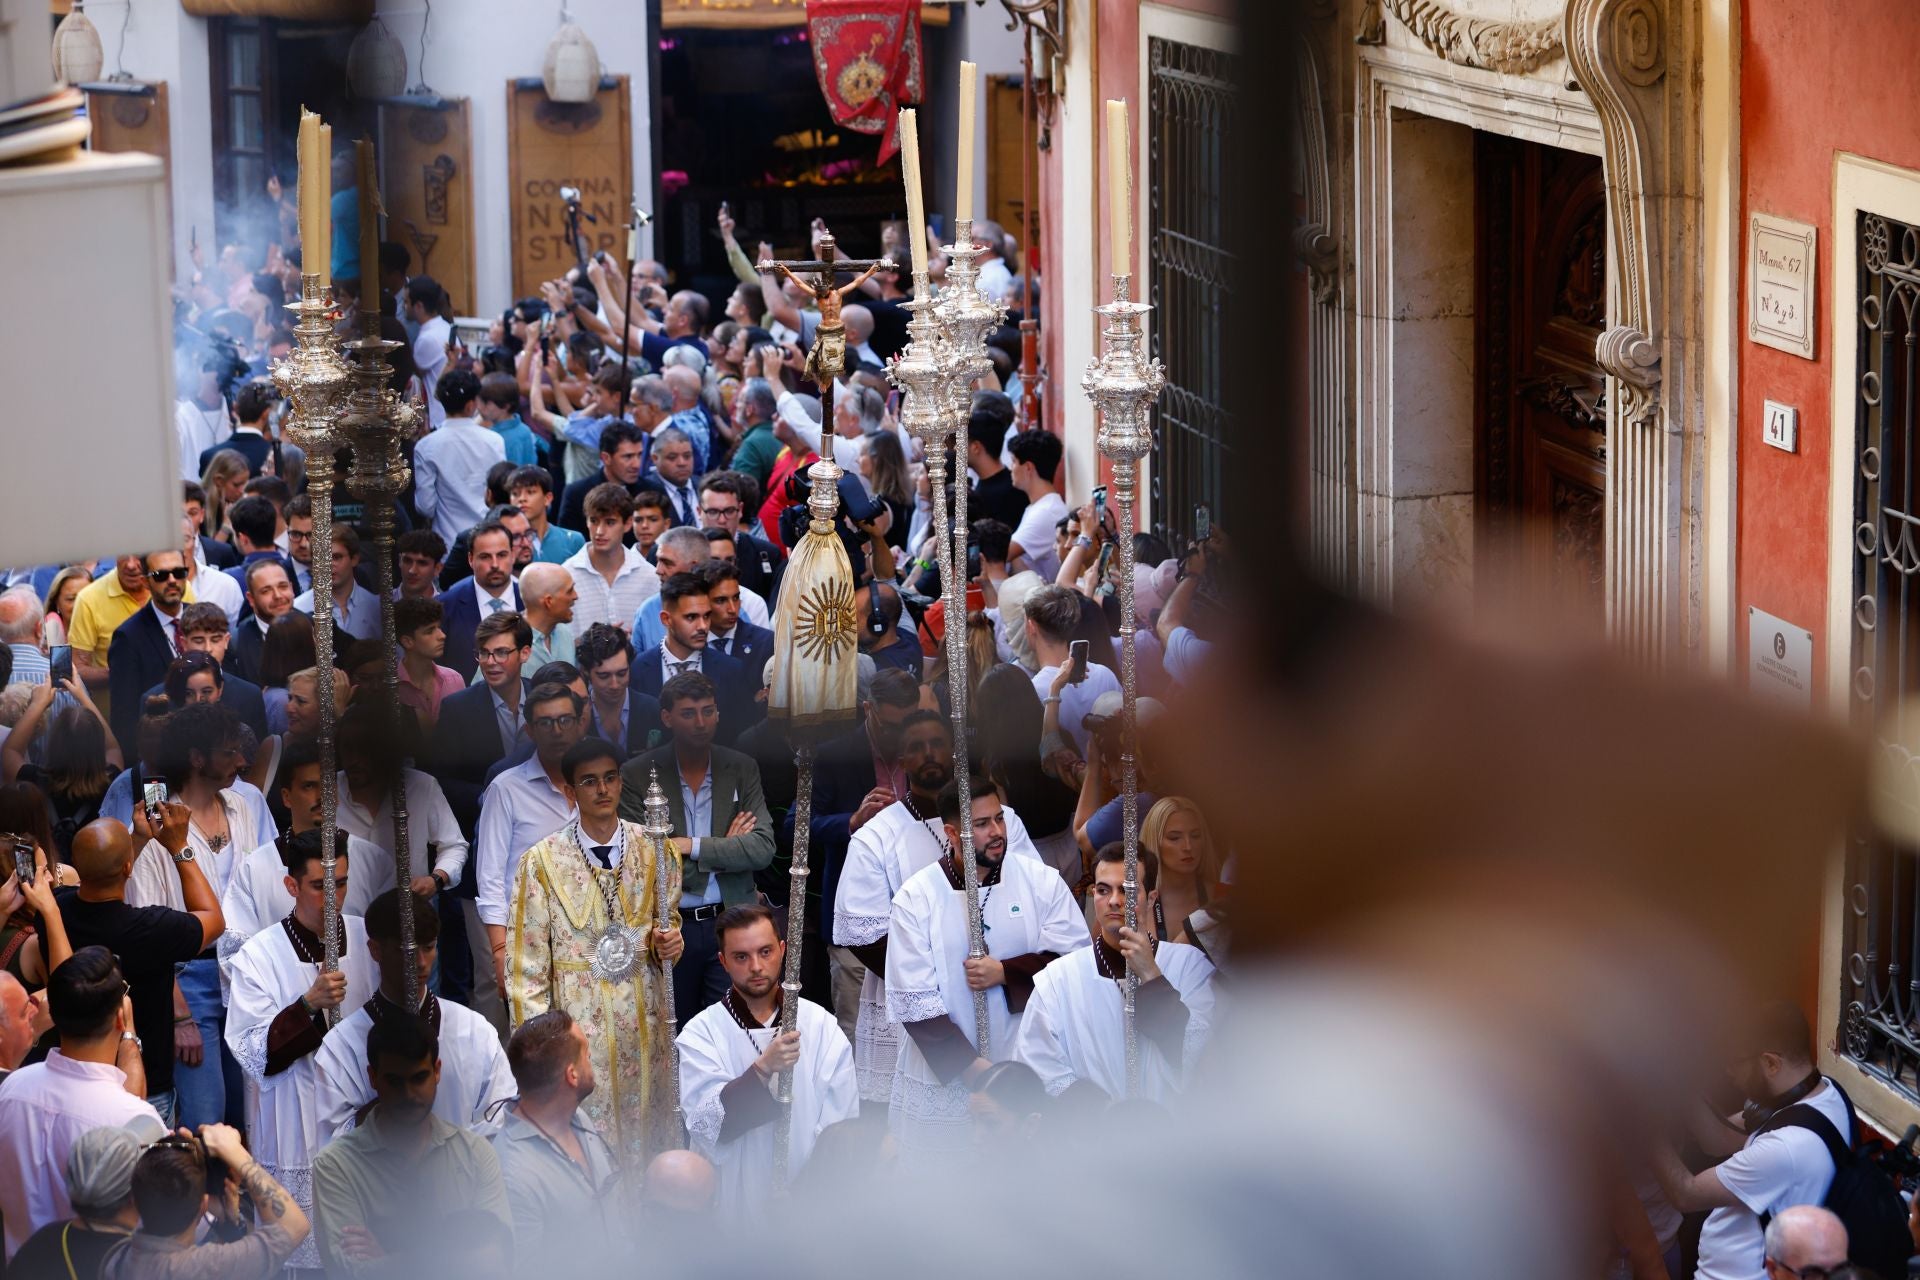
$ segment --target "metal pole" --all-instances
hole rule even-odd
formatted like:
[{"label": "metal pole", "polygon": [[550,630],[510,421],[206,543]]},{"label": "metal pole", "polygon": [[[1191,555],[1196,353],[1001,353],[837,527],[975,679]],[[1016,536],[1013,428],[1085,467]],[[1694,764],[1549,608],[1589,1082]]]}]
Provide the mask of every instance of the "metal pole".
[{"label": "metal pole", "polygon": [[[644,799],[642,831],[651,845],[655,863],[656,891],[656,928],[663,931],[671,928],[673,904],[668,891],[671,824],[669,803],[659,784],[656,770],[651,772],[648,790]],[[669,1095],[676,1134],[685,1134],[679,1082],[679,1059],[675,1034],[677,1019],[673,986],[673,962],[662,957],[662,1029],[668,1039]]]},{"label": "metal pole", "polygon": [[[791,861],[785,961],[782,985],[783,998],[779,1023],[780,1035],[796,1030],[800,999],[802,952],[815,752],[812,742],[804,742],[795,748],[797,787],[794,811],[794,841]],[[790,1072],[782,1072],[774,1080],[774,1094],[782,1112],[775,1125],[774,1190],[778,1195],[788,1190],[792,1123],[793,1080]]]},{"label": "metal pole", "polygon": [[[984,339],[1004,318],[1005,308],[986,299],[977,289],[978,261],[984,248],[974,241],[971,220],[956,220],[954,244],[945,247],[949,257],[946,281],[933,310],[942,333],[943,400],[950,425],[945,435],[953,441],[952,527],[935,522],[947,567],[942,576],[945,598],[945,639],[956,762],[955,776],[960,812],[956,858],[963,863],[963,883],[967,894],[970,959],[987,955],[979,902],[979,884],[971,831],[971,785],[967,729],[966,576],[965,571],[968,530],[966,461],[972,381],[989,368]],[[977,1054],[985,1059],[991,1057],[987,993],[974,991]]]},{"label": "metal pole", "polygon": [[[334,732],[336,716],[333,698],[332,493],[339,436],[334,419],[345,390],[347,374],[333,330],[330,301],[317,273],[303,273],[301,299],[288,307],[299,317],[295,326],[296,350],[273,368],[274,382],[292,403],[291,431],[307,453],[308,489],[313,500],[316,558],[313,565],[314,620],[321,727],[318,738],[322,789],[321,834],[325,900],[323,907],[323,968],[331,972],[339,967],[336,839],[337,797]],[[328,1024],[337,1022],[338,1009],[327,1010]]]},{"label": "metal pole", "polygon": [[[1125,912],[1126,928],[1138,931],[1138,870],[1136,673],[1133,535],[1139,461],[1151,451],[1152,437],[1145,415],[1165,382],[1159,362],[1142,360],[1142,318],[1152,307],[1131,301],[1131,274],[1118,273],[1113,276],[1114,301],[1095,310],[1103,317],[1101,354],[1090,362],[1081,384],[1101,415],[1097,444],[1112,465],[1120,521],[1116,529],[1120,565],[1122,720],[1122,792]],[[1136,1015],[1139,976],[1129,964],[1123,992],[1127,1095],[1139,1096],[1140,1070]]]}]

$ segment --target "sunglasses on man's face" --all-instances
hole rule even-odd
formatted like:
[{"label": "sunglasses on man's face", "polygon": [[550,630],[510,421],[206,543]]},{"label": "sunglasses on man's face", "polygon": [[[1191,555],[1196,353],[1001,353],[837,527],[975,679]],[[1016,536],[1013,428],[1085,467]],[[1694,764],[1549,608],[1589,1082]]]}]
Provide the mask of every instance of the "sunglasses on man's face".
[{"label": "sunglasses on man's face", "polygon": [[188,576],[185,567],[166,569],[151,569],[146,571],[146,575],[150,580],[157,581],[184,580]]}]

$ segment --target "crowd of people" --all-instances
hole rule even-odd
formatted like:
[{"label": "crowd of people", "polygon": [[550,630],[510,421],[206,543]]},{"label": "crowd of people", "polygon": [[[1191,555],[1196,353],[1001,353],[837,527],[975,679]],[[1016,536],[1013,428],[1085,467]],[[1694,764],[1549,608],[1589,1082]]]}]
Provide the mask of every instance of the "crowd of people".
[{"label": "crowd of people", "polygon": [[[941,1171],[1127,1097],[1123,979],[1138,975],[1139,1098],[1172,1108],[1210,1038],[1218,966],[1228,963],[1229,860],[1195,802],[1164,792],[1151,749],[1140,758],[1140,927],[1124,927],[1116,541],[1134,538],[1142,725],[1203,668],[1232,551],[1222,535],[1176,554],[1153,535],[1122,533],[1101,498],[1069,507],[1059,437],[1020,418],[1009,331],[971,401],[957,474],[974,515],[963,560],[969,722],[954,740],[927,459],[903,429],[883,364],[904,342],[904,270],[877,272],[844,311],[846,379],[825,389],[805,376],[819,316],[804,289],[760,274],[722,221],[740,281],[717,321],[704,294],[671,290],[659,264],[595,259],[516,304],[475,351],[454,339],[445,290],[381,246],[382,327],[400,339],[393,385],[424,403],[391,569],[399,709],[385,700],[379,568],[364,500],[336,487],[330,547],[318,547],[306,466],[267,370],[289,343],[275,302],[297,286],[298,252],[228,253],[180,291],[179,541],[84,563],[9,569],[0,599],[0,855],[21,849],[0,891],[0,1214],[10,1275],[500,1274],[544,1250],[590,1263],[623,1257],[649,1222],[765,1218],[788,1177],[796,1192],[865,1170]],[[811,797],[798,797],[794,743],[766,700],[787,557],[805,531],[808,468],[826,452],[843,468],[837,529],[857,577],[859,716],[819,746]],[[788,863],[801,814],[811,855],[802,938],[787,938]],[[967,828],[977,864],[987,954],[969,959],[959,833]],[[326,681],[316,654],[314,556],[331,560],[334,669]],[[321,733],[332,720],[337,844],[323,847]],[[787,946],[805,957],[796,1031],[781,1032]],[[996,242],[982,286],[1010,297],[1019,247]],[[657,859],[638,824],[655,787],[673,834]],[[897,223],[883,246],[907,258]]]}]

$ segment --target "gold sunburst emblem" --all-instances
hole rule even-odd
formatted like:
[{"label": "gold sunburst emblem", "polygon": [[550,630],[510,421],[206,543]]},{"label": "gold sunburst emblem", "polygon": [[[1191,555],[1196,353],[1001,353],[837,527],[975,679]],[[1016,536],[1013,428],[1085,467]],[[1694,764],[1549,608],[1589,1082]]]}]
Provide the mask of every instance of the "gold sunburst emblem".
[{"label": "gold sunburst emblem", "polygon": [[883,36],[875,33],[869,50],[860,53],[842,69],[836,81],[836,88],[841,99],[849,107],[857,110],[871,101],[885,89],[887,76],[884,70],[871,55],[882,44]]},{"label": "gold sunburst emblem", "polygon": [[801,599],[798,611],[796,641],[801,653],[810,660],[832,663],[856,647],[853,593],[847,583],[822,583]]}]

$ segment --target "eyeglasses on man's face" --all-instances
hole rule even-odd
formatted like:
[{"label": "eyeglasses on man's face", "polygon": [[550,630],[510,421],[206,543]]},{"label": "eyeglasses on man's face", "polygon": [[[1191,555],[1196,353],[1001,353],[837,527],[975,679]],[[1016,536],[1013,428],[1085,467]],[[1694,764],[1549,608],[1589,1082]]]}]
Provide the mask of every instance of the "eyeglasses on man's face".
[{"label": "eyeglasses on man's face", "polygon": [[177,568],[146,569],[146,577],[153,581],[164,581],[183,580],[187,578],[187,570],[183,567]]}]

